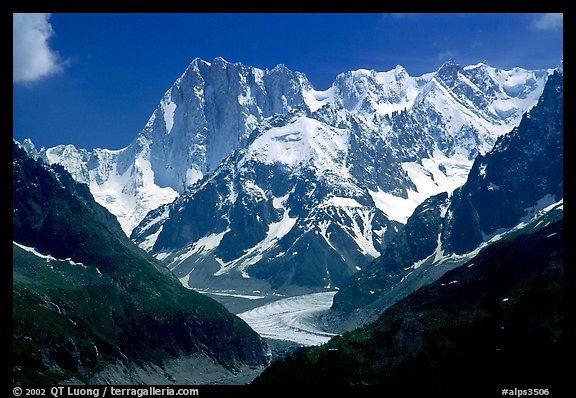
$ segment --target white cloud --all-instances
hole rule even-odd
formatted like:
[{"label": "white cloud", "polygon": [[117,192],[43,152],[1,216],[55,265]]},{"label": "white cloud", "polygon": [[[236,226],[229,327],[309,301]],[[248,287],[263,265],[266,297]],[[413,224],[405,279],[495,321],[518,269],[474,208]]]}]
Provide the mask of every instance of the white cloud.
[{"label": "white cloud", "polygon": [[533,21],[531,26],[535,29],[540,30],[548,30],[563,29],[563,13],[546,13],[540,15]]},{"label": "white cloud", "polygon": [[49,22],[50,14],[40,13],[13,13],[13,82],[31,82],[61,71],[63,67],[58,55],[48,46],[48,40],[53,34],[53,29]]}]

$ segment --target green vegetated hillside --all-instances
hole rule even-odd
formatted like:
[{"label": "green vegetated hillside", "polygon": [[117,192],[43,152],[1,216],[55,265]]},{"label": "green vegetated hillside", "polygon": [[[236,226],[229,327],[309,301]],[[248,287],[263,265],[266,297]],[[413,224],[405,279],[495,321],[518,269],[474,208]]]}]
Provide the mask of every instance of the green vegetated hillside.
[{"label": "green vegetated hillside", "polygon": [[[260,366],[266,364],[266,344],[245,322],[230,313],[213,299],[184,288],[174,276],[153,258],[137,247],[125,236],[115,218],[94,201],[86,186],[76,183],[60,166],[47,167],[28,157],[18,144],[14,142],[13,157],[13,242],[13,319],[13,382],[17,384],[42,384],[74,379],[86,382],[108,364],[119,361],[125,364],[155,364],[161,367],[166,359],[199,354],[206,356],[227,369],[233,369],[241,365]],[[22,246],[35,248],[43,257],[33,253]]]},{"label": "green vegetated hillside", "polygon": [[254,381],[254,385],[285,384],[356,385],[373,384],[408,388],[445,388],[468,387],[459,391],[487,390],[499,395],[499,387],[548,388],[551,396],[553,387],[561,385],[564,379],[566,339],[564,331],[563,253],[563,221],[559,220],[533,233],[524,234],[489,246],[472,260],[449,272],[433,283],[422,287],[386,310],[376,321],[332,339],[322,346],[304,349],[276,361]]}]

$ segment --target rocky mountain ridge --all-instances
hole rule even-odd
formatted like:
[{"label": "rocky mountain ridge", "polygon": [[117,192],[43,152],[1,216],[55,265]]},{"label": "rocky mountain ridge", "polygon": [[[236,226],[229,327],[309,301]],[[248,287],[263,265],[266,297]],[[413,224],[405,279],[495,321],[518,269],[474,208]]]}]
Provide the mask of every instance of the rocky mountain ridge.
[{"label": "rocky mountain ridge", "polygon": [[419,203],[436,193],[451,192],[464,183],[474,157],[489,150],[497,139],[517,125],[523,113],[536,102],[550,71],[505,70],[481,64],[462,67],[450,60],[435,72],[412,78],[401,66],[387,72],[360,70],[342,73],[328,90],[316,91],[302,73],[293,72],[281,65],[269,71],[226,62],[219,57],[210,63],[196,59],[165,95],[145,127],[128,147],[117,151],[97,150],[90,153],[67,145],[38,151],[50,163],[62,163],[77,180],[89,183],[94,198],[116,215],[133,240],[171,268],[186,286],[223,288],[249,285],[248,289],[312,290],[340,288],[349,277],[379,255]]}]

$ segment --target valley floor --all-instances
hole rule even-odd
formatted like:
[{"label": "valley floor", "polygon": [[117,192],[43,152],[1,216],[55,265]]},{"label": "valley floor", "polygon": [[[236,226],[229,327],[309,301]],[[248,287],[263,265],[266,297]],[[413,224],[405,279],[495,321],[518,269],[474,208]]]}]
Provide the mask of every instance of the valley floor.
[{"label": "valley floor", "polygon": [[[269,346],[272,360],[282,357],[303,346],[319,345],[328,341],[335,334],[329,333],[318,326],[318,317],[329,309],[336,291],[324,292],[285,297],[280,295],[250,294],[240,294],[232,292],[218,292],[206,293],[220,302],[245,321],[258,333],[264,338]],[[245,368],[235,374],[214,372],[203,384],[232,385],[241,385],[248,384],[262,372],[265,368]]]},{"label": "valley floor", "polygon": [[[246,322],[258,333],[264,338],[269,346],[272,360],[286,355],[302,346],[319,345],[329,340],[334,334],[328,332],[319,327],[318,318],[329,309],[336,291],[324,292],[285,297],[275,294],[269,295],[257,293],[253,294],[240,294],[233,292],[212,292],[207,294],[226,306],[228,310],[235,313]],[[204,384],[236,385],[243,384],[248,384],[264,370],[264,368],[256,369],[243,369],[237,374],[223,374],[219,377],[212,378]]]},{"label": "valley floor", "polygon": [[328,311],[331,306],[336,291],[331,291],[291,296],[283,296],[275,294],[268,294],[250,295],[231,292],[220,292],[204,292],[221,303],[231,312],[239,316],[264,338],[268,339],[294,343],[301,346],[319,345],[326,342],[332,337],[336,335],[324,329],[320,324],[319,320],[320,316]]},{"label": "valley floor", "polygon": [[[318,317],[330,308],[335,291],[329,291],[288,297],[274,294],[251,295],[232,292],[212,292],[207,294],[216,299],[245,321],[267,341],[272,360],[282,357],[303,346],[318,345],[327,341],[334,335],[323,330],[318,326]],[[90,384],[150,384],[165,385],[169,384],[190,385],[247,385],[265,370],[265,366],[255,367],[244,366],[234,372],[224,368],[213,360],[202,355],[195,355],[188,358],[180,358],[169,361],[161,368],[154,365],[142,366],[117,362],[110,364],[101,372],[90,380]],[[62,384],[82,384],[79,380],[71,379]]]}]

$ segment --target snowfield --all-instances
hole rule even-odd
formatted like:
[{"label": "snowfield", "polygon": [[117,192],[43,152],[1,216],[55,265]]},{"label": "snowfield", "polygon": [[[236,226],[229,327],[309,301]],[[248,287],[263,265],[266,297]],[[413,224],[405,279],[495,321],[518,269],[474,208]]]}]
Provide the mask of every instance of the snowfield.
[{"label": "snowfield", "polygon": [[239,314],[237,315],[251,326],[255,331],[265,338],[292,341],[306,346],[323,344],[336,335],[325,331],[316,326],[315,321],[318,315],[331,307],[336,291],[331,291],[291,297],[281,299]]}]

